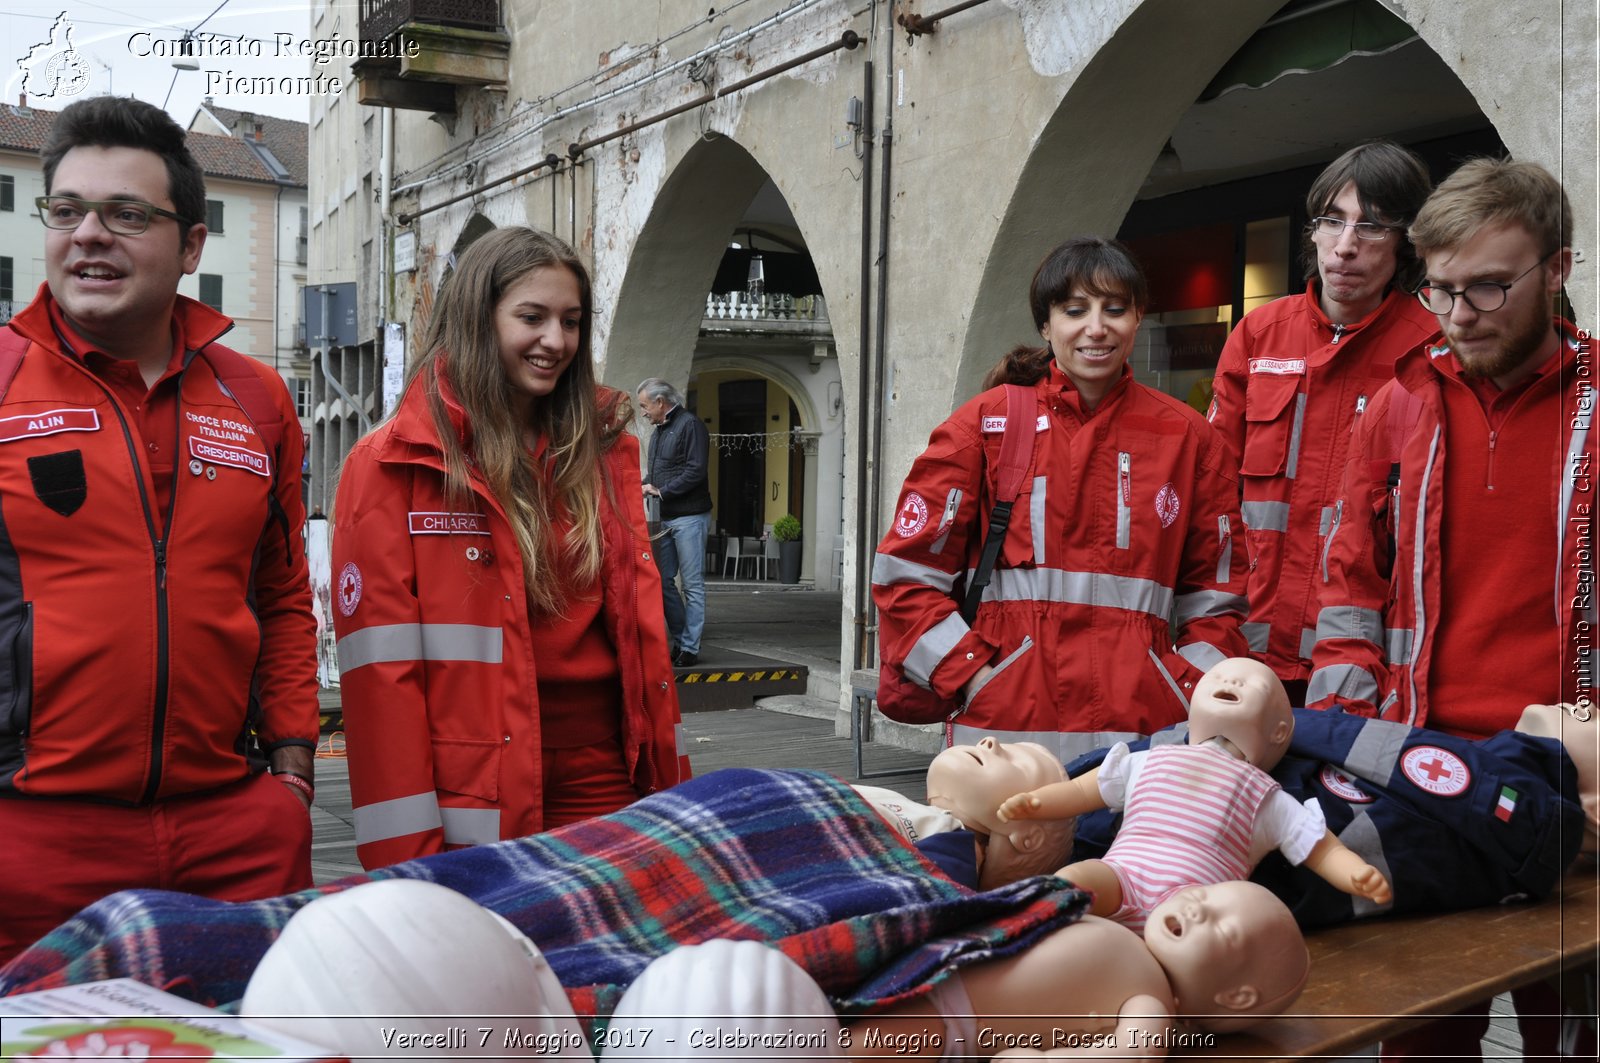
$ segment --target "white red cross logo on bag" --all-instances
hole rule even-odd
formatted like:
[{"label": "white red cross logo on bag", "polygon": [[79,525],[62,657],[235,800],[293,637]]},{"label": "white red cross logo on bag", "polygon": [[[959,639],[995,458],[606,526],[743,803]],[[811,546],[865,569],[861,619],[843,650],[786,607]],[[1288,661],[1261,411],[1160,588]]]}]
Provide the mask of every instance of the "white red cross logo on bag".
[{"label": "white red cross logo on bag", "polygon": [[1471,774],[1465,762],[1455,754],[1437,746],[1421,745],[1409,749],[1402,757],[1401,768],[1406,778],[1420,789],[1438,796],[1449,797],[1457,796],[1465,792],[1471,782]]}]

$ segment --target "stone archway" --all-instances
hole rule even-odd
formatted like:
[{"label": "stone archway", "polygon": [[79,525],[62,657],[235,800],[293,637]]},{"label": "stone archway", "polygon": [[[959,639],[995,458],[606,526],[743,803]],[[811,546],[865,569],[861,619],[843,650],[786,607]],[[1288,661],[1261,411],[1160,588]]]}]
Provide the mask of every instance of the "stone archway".
[{"label": "stone archway", "polygon": [[1176,122],[1222,65],[1256,29],[1282,5],[1280,0],[1234,0],[1223,20],[1209,6],[1184,0],[1147,0],[1132,11],[1077,75],[1036,139],[1034,149],[1020,173],[982,273],[962,351],[951,408],[976,392],[985,371],[1011,342],[1038,342],[1027,308],[1027,285],[1041,258],[1060,240],[1074,233],[1114,234]]}]

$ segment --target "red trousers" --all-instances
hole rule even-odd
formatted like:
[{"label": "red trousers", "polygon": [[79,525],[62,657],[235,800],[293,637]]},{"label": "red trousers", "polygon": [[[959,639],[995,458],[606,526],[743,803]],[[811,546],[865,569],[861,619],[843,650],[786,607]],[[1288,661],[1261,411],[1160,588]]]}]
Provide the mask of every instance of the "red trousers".
[{"label": "red trousers", "polygon": [[263,774],[221,789],[167,800],[149,806],[122,807],[77,800],[0,798],[0,965],[88,905],[119,889],[154,888],[187,892],[228,901],[254,900],[293,892],[312,886],[310,866],[311,821],[302,799],[285,784]]},{"label": "red trousers", "polygon": [[619,739],[614,736],[594,745],[559,748],[546,747],[543,751],[544,793],[543,826],[548,830],[619,810],[639,798],[631,782]]}]

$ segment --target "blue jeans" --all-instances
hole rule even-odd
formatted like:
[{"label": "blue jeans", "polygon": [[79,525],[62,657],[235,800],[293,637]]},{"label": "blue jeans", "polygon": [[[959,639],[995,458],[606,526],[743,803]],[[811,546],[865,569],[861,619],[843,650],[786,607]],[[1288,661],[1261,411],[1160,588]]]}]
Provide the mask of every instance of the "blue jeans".
[{"label": "blue jeans", "polygon": [[[663,533],[654,541],[655,557],[662,579],[665,617],[670,640],[680,651],[698,655],[705,618],[705,591],[704,560],[712,514],[706,513],[668,519],[662,522]],[[673,581],[681,576],[682,595]]]}]

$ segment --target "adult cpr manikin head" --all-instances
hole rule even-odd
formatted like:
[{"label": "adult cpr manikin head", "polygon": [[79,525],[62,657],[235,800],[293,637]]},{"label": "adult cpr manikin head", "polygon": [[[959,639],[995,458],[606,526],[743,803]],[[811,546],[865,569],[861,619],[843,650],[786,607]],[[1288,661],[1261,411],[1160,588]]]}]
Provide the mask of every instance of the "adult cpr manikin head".
[{"label": "adult cpr manikin head", "polygon": [[1075,820],[999,822],[996,815],[1000,803],[1013,794],[1063,780],[1066,772],[1056,755],[1036,742],[1001,742],[988,736],[975,744],[949,747],[933,759],[927,773],[927,803],[953,813],[968,829],[989,838],[979,876],[980,889],[989,889],[1037,874],[1050,874],[1065,864],[1069,858],[1075,827]]},{"label": "adult cpr manikin head", "polygon": [[1283,756],[1293,732],[1294,720],[1288,697],[1279,679],[1266,664],[1246,658],[1227,658],[1212,666],[1195,686],[1189,709],[1189,744],[1198,745],[1219,737],[1247,762],[1269,772]]},{"label": "adult cpr manikin head", "polygon": [[[719,1058],[752,1059],[757,1055],[788,1059],[822,1060],[845,1057],[838,1019],[825,993],[801,967],[777,949],[759,941],[719,939],[678,947],[653,960],[628,987],[611,1016],[603,1059],[636,1059],[672,1063]],[[776,1052],[751,1047],[751,1043],[785,1046]],[[707,1037],[720,1030],[740,1037]]]},{"label": "adult cpr manikin head", "polygon": [[[423,880],[392,879],[366,883],[317,898],[294,915],[257,966],[242,998],[240,1013],[253,1021],[355,1058],[393,1056],[395,1038],[448,1050],[449,1058],[472,1057],[518,1058],[533,1057],[593,1060],[560,982],[539,950],[511,924],[457,891]],[[451,1031],[495,1025],[497,1036],[482,1044],[476,1033],[460,1044]],[[524,1035],[515,1047],[507,1047],[501,1032],[512,1025]]]},{"label": "adult cpr manikin head", "polygon": [[1303,936],[1286,905],[1264,887],[1247,880],[1186,888],[1155,907],[1144,929],[1145,943],[1167,974],[1181,1014],[1207,1031],[1224,1032],[1240,1029],[1266,1016],[1279,1014],[1297,999],[1308,978],[1310,962]]}]

